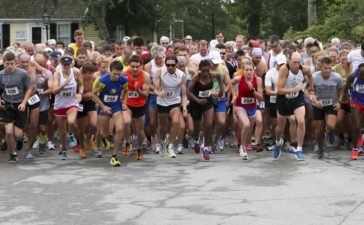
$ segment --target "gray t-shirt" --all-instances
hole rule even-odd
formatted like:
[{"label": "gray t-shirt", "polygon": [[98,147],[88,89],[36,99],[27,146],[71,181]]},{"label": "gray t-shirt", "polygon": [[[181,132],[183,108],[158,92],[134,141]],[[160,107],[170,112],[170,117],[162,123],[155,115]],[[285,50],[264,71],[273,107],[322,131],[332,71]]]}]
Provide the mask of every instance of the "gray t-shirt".
[{"label": "gray t-shirt", "polygon": [[48,110],[50,106],[49,97],[48,95],[42,95],[43,91],[47,90],[48,88],[48,80],[51,78],[52,74],[50,71],[46,71],[44,78],[41,74],[37,73],[36,76],[36,86],[38,93],[39,91],[40,99],[40,112],[42,112]]},{"label": "gray t-shirt", "polygon": [[340,75],[334,72],[331,72],[330,76],[327,80],[322,77],[321,71],[318,71],[313,74],[314,87],[315,95],[317,99],[322,101],[324,107],[325,106],[329,106],[334,104],[338,101],[338,97],[339,91],[343,85],[341,79]]},{"label": "gray t-shirt", "polygon": [[31,82],[30,78],[25,70],[18,68],[16,68],[14,73],[10,74],[9,74],[4,70],[0,71],[0,88],[3,92],[2,95],[2,99],[7,102],[12,103],[20,103],[23,101],[25,93],[29,87]]}]

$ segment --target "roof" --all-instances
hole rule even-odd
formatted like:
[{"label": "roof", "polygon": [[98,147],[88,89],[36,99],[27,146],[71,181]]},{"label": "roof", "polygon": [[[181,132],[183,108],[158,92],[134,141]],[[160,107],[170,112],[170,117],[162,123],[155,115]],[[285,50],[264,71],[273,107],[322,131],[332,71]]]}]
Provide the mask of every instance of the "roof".
[{"label": "roof", "polygon": [[[46,9],[47,14],[51,16],[51,20],[81,20],[85,13],[87,6],[80,0],[34,0],[30,1],[18,0],[12,0],[10,1],[3,1],[3,3],[0,3],[0,20],[18,20],[22,19],[27,20],[32,19],[41,20],[44,10]],[[43,6],[46,4],[46,7]]]}]

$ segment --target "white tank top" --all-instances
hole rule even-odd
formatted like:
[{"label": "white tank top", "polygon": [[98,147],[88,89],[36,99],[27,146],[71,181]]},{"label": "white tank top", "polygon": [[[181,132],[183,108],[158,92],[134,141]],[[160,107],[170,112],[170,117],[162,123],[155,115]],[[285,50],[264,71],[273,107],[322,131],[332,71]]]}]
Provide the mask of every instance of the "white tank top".
[{"label": "white tank top", "polygon": [[175,74],[171,74],[167,72],[167,67],[163,66],[161,72],[160,91],[164,91],[167,95],[164,97],[157,97],[157,104],[163,106],[170,106],[176,104],[181,104],[181,92],[182,78],[183,72],[177,68]]},{"label": "white tank top", "polygon": [[[305,80],[305,78],[301,69],[300,68],[297,74],[294,74],[289,68],[289,73],[284,87],[287,88],[291,88],[296,87],[299,83],[303,83]],[[289,93],[284,96],[289,99],[296,98],[299,94],[299,92],[295,92],[293,93]]]},{"label": "white tank top", "polygon": [[150,73],[151,77],[151,84],[153,84],[156,78],[157,71],[159,68],[163,68],[162,67],[158,67],[155,62],[154,60],[155,59],[151,60],[151,75]]},{"label": "white tank top", "polygon": [[[61,92],[58,93],[55,97],[54,110],[60,109],[64,109],[73,106],[77,106],[77,108],[79,104],[76,97],[77,91],[77,82],[76,82],[73,69],[72,68],[70,73],[71,79],[69,83],[69,84],[64,87]],[[58,70],[59,74],[60,74],[59,85],[61,86],[64,84],[65,80],[62,70]]]}]

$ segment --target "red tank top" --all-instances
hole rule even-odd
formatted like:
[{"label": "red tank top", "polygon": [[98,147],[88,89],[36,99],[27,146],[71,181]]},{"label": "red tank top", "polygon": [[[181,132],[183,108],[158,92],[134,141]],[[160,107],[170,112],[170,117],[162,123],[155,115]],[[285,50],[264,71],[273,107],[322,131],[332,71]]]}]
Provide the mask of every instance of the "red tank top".
[{"label": "red tank top", "polygon": [[143,79],[144,71],[140,71],[136,79],[131,75],[130,70],[129,68],[126,72],[125,72],[128,79],[128,90],[127,101],[127,105],[133,107],[141,107],[145,105],[146,103],[146,98],[139,95],[139,94],[135,89],[135,83],[138,82],[139,84],[139,89],[142,90],[143,90]]},{"label": "red tank top", "polygon": [[[246,108],[252,108],[256,107],[256,98],[255,98],[253,93],[250,89],[246,81],[244,76],[242,76],[240,81],[239,84],[238,95],[236,99],[235,104],[236,106],[240,106]],[[257,79],[255,74],[253,77],[252,84],[255,89],[257,89]]]}]

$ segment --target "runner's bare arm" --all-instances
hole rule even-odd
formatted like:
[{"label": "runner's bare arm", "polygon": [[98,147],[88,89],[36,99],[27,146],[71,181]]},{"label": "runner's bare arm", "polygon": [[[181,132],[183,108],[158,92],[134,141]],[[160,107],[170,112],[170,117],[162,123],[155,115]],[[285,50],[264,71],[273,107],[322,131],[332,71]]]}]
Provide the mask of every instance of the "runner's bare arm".
[{"label": "runner's bare arm", "polygon": [[156,96],[160,96],[162,94],[159,90],[160,85],[161,73],[161,69],[159,69],[157,70],[156,79],[154,83],[154,93]]},{"label": "runner's bare arm", "polygon": [[354,81],[354,77],[352,73],[347,79],[346,83],[342,89],[341,89],[339,98],[339,102],[342,102],[346,100],[347,99],[348,91],[351,87],[351,85],[352,85]]},{"label": "runner's bare arm", "polygon": [[186,76],[184,73],[182,76],[182,86],[181,84],[182,92],[182,109],[186,111],[187,109],[187,102],[186,87]]},{"label": "runner's bare arm", "polygon": [[146,72],[144,72],[143,77],[142,91],[139,87],[137,90],[138,93],[143,97],[147,98],[149,96],[150,88],[150,75]]},{"label": "runner's bare arm", "polygon": [[193,92],[194,87],[196,83],[198,80],[198,76],[193,76],[195,77],[192,77],[191,81],[187,89],[187,93],[188,97],[192,99],[195,102],[199,102],[199,100],[195,94]]},{"label": "runner's bare arm", "polygon": [[254,97],[259,101],[261,101],[265,98],[263,98],[263,94],[262,79],[259,77],[257,77],[257,90],[253,92]]}]

